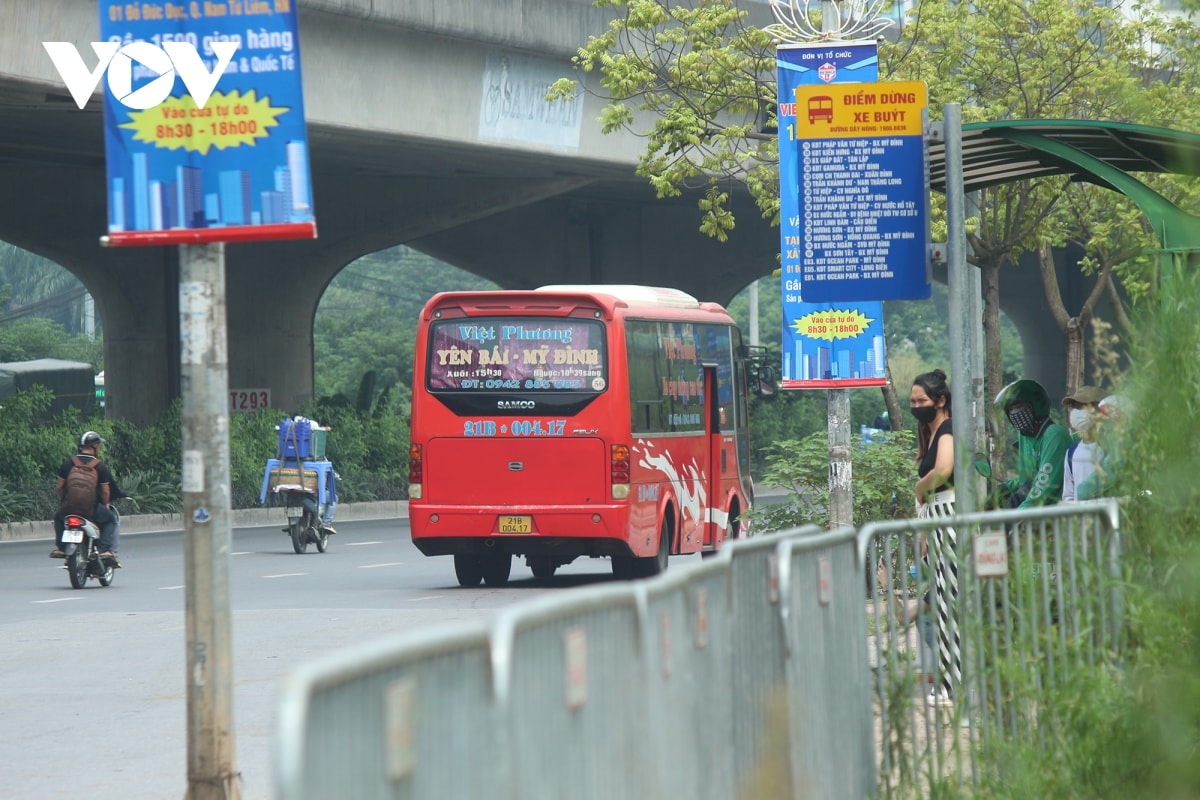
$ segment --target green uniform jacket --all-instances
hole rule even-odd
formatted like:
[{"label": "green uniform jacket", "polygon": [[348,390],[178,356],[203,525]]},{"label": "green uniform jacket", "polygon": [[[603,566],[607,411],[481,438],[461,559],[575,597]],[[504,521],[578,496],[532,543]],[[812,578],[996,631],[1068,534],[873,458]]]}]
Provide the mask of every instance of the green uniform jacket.
[{"label": "green uniform jacket", "polygon": [[1026,486],[1030,487],[1028,495],[1018,508],[1026,508],[1054,504],[1061,502],[1065,456],[1072,442],[1071,434],[1065,427],[1056,423],[1050,423],[1038,438],[1020,435],[1017,468],[1018,477],[1006,481],[1004,485],[1011,492]]}]

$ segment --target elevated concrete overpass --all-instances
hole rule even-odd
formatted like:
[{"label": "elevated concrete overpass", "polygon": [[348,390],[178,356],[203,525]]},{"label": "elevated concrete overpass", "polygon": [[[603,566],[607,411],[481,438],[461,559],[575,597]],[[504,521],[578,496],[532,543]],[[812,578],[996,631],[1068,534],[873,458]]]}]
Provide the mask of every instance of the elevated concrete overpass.
[{"label": "elevated concrete overpass", "polygon": [[[227,246],[230,388],[270,388],[275,406],[296,409],[313,394],[312,322],[320,297],[336,272],[361,255],[404,243],[511,288],[566,282],[645,282],[678,287],[703,298],[724,301],[777,266],[778,236],[744,195],[735,199],[738,227],[722,245],[698,233],[695,197],[661,201],[633,169],[643,144],[637,136],[602,135],[596,121],[603,103],[586,95],[573,104],[547,107],[539,101],[550,81],[570,73],[569,60],[586,38],[604,31],[609,17],[583,0],[300,0],[300,28],[318,240]],[[97,242],[106,227],[102,117],[98,99],[78,111],[39,43],[70,40],[83,52],[100,35],[94,0],[41,0],[8,9],[0,36],[0,238],[53,260],[76,275],[94,297],[105,328],[105,356],[110,414],[146,424],[179,394],[177,248],[102,249]],[[767,3],[747,2],[759,25],[771,21]],[[1045,343],[1059,340],[1050,329],[1035,338]]]}]

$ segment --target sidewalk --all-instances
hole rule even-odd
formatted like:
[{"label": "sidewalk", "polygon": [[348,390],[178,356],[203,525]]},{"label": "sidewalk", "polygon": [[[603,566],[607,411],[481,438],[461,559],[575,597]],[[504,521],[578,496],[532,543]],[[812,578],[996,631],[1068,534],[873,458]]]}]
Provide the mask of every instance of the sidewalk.
[{"label": "sidewalk", "polygon": [[[337,506],[335,524],[357,520],[408,519],[408,501],[382,501],[365,503],[341,504]],[[147,515],[129,515],[121,517],[120,532],[122,536],[133,534],[183,530],[183,522],[180,514],[151,514]],[[52,540],[54,536],[53,520],[0,523],[0,542],[22,540]],[[231,511],[231,527],[236,528],[278,526],[287,523],[282,507],[269,508],[238,509]]]}]

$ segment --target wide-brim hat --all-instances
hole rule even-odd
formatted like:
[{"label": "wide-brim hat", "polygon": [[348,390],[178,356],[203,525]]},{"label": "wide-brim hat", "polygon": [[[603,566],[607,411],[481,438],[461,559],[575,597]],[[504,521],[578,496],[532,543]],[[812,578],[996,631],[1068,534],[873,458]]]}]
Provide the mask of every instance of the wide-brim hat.
[{"label": "wide-brim hat", "polygon": [[1075,392],[1063,398],[1062,403],[1064,406],[1073,402],[1084,405],[1096,405],[1107,396],[1106,392],[1098,387],[1089,385],[1084,385],[1077,388]]}]

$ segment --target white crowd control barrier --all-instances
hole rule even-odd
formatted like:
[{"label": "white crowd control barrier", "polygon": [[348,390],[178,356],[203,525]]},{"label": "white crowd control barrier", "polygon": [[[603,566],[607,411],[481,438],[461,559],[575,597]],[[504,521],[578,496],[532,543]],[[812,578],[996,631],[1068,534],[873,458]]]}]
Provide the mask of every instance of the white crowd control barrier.
[{"label": "white crowd control barrier", "polygon": [[[1118,666],[1122,648],[1121,542],[1117,501],[1107,500],[1047,507],[868,525],[860,533],[869,586],[868,627],[875,678],[873,704],[878,742],[879,795],[885,799],[936,796],[932,782],[957,797],[959,788],[985,780],[1003,780],[997,756],[1005,743],[1030,742],[1049,754],[1068,743],[1069,713],[1073,696],[1089,691],[1089,680],[1096,672]],[[980,755],[986,753],[993,774],[983,775]],[[937,698],[944,689],[949,701]]]},{"label": "white crowd control barrier", "polygon": [[283,799],[484,797],[510,800],[596,798],[866,797],[875,785],[863,585],[854,530],[827,535],[812,527],[731,544],[715,557],[647,581],[615,583],[543,596],[503,611],[489,624],[444,626],[354,648],[299,669],[288,680],[281,699],[276,757],[278,796]]},{"label": "white crowd control barrier", "polygon": [[[935,530],[947,520],[914,520],[825,533],[812,526],[729,544],[719,555],[648,580],[566,590],[512,606],[487,623],[445,625],[363,645],[304,666],[290,676],[281,695],[275,759],[279,800],[488,798],[494,800],[669,798],[709,799],[923,797],[932,783],[977,781],[976,755],[997,737],[1042,735],[1037,714],[1070,667],[1110,665],[1120,649],[1119,536],[1115,501],[953,517],[956,546],[949,552]],[[958,632],[953,705],[928,705],[925,695],[946,676],[938,646],[934,567],[953,558],[958,590],[944,605]],[[1012,661],[1039,665],[1014,679]],[[927,620],[934,640],[920,652]]]}]

